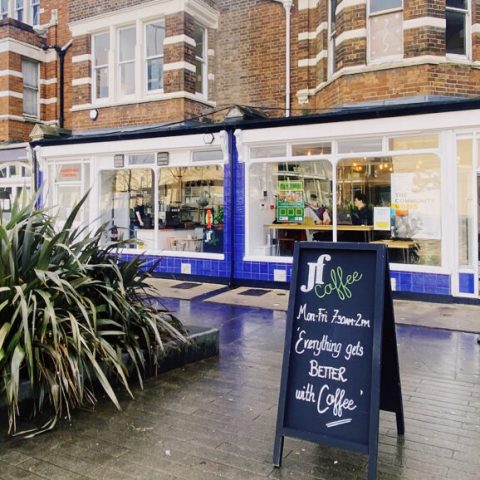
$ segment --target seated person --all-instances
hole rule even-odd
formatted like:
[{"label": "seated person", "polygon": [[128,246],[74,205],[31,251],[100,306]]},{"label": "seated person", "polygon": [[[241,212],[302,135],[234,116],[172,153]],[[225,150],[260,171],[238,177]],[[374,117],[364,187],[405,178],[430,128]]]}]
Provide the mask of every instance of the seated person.
[{"label": "seated person", "polygon": [[368,208],[367,202],[367,198],[365,194],[358,192],[354,194],[354,201],[355,209],[352,209],[351,214],[352,225],[373,225],[373,211]]}]

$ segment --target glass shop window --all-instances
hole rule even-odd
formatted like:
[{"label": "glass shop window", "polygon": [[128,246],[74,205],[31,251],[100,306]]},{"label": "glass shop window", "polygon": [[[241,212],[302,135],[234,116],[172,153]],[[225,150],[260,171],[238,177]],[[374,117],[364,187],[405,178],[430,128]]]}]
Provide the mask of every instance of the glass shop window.
[{"label": "glass shop window", "polygon": [[[154,249],[154,234],[153,236],[154,218],[154,188],[153,171],[149,169],[127,169],[123,170],[107,170],[101,172],[101,187],[100,208],[102,223],[107,225],[107,241],[126,240],[132,240],[131,244],[126,244],[132,248],[139,248]],[[145,231],[143,235],[139,233],[140,230]]]},{"label": "glass shop window", "polygon": [[248,173],[247,221],[249,245],[247,247],[247,254],[254,256],[292,256],[295,242],[303,240],[332,240],[332,234],[332,166],[327,160],[305,161],[294,162],[257,163],[250,165]]},{"label": "glass shop window", "polygon": [[159,203],[158,207],[159,223],[158,248],[164,250],[216,253],[223,253],[224,243],[224,169],[222,164],[202,166],[176,167],[164,167],[159,170]]},{"label": "glass shop window", "polygon": [[440,160],[434,155],[425,154],[387,157],[362,157],[340,161],[337,166],[337,241],[365,241],[383,243],[389,248],[390,261],[394,263],[405,263],[437,266],[441,266],[441,191]]}]

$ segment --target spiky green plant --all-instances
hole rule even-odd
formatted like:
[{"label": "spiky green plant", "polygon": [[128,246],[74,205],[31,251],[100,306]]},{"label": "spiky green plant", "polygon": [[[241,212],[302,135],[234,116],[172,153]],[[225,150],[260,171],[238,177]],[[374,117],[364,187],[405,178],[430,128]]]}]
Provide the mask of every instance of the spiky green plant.
[{"label": "spiky green plant", "polygon": [[145,258],[137,257],[127,263],[118,260],[120,242],[101,245],[104,227],[91,234],[84,229],[74,228],[74,222],[85,197],[73,210],[62,228],[57,228],[55,218],[44,210],[36,209],[34,201],[24,207],[15,201],[9,221],[0,223],[0,398],[4,397],[8,409],[9,433],[15,432],[20,403],[20,383],[27,381],[33,398],[33,415],[46,409],[51,412],[50,419],[32,434],[52,429],[62,416],[70,418],[71,410],[78,407],[96,405],[96,393],[100,385],[113,403],[120,408],[113,385],[119,383],[131,394],[128,381],[129,372],[134,371],[141,385],[146,366],[157,366],[165,340],[175,339],[186,342],[182,325],[165,312],[159,311],[144,298],[145,279],[156,266],[145,269]]}]

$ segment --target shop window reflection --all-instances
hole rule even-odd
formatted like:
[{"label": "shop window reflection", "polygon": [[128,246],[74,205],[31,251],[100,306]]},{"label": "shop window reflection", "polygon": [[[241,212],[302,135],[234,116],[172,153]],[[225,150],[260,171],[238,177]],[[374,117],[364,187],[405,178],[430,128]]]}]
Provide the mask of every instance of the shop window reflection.
[{"label": "shop window reflection", "polygon": [[[103,223],[108,225],[108,240],[124,240],[129,247],[150,250],[217,253],[223,253],[224,207],[224,171],[221,165],[179,167],[171,166],[158,169],[158,180],[155,185],[153,169],[141,169],[110,170],[101,172],[101,207]],[[132,240],[130,245],[127,240]]]},{"label": "shop window reflection", "polygon": [[[394,263],[413,263],[436,266],[441,265],[441,214],[440,161],[435,155],[408,155],[404,156],[380,157],[368,158],[364,157],[342,160],[337,165],[337,225],[358,224],[358,218],[371,219],[361,224],[372,224],[373,228],[370,241],[383,243],[389,247],[390,261]],[[337,237],[339,241],[361,241],[357,232],[339,231]],[[361,207],[358,197],[363,199],[365,206]]]}]

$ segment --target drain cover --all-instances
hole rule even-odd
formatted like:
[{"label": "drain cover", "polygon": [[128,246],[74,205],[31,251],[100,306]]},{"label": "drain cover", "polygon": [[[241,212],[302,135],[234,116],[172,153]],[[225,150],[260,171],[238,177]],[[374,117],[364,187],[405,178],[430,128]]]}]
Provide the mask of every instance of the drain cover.
[{"label": "drain cover", "polygon": [[184,282],[177,284],[172,286],[172,288],[179,289],[190,289],[195,287],[201,285],[200,283]]},{"label": "drain cover", "polygon": [[263,295],[269,292],[271,290],[252,289],[248,289],[238,294],[241,295],[250,296],[254,296],[258,297]]}]

